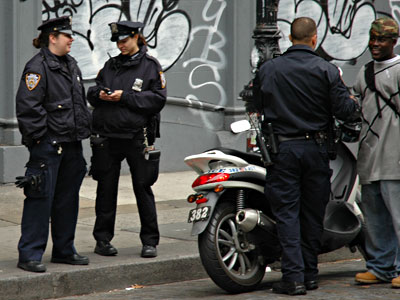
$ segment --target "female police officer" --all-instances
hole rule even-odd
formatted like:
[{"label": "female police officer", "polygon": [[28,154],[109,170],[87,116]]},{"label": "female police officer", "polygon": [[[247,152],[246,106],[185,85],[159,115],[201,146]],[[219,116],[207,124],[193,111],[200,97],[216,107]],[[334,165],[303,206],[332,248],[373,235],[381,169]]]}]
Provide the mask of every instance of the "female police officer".
[{"label": "female police officer", "polygon": [[152,148],[146,147],[153,144],[155,136],[158,135],[159,113],[165,104],[166,96],[165,79],[159,63],[156,59],[147,54],[146,40],[138,31],[144,25],[138,22],[123,21],[110,24],[112,36],[111,41],[117,42],[117,46],[121,52],[118,56],[109,59],[99,73],[96,79],[96,86],[89,88],[88,93],[88,100],[94,108],[93,115],[93,134],[91,142],[93,152],[91,172],[94,179],[98,181],[96,203],[96,220],[93,233],[96,242],[95,253],[108,256],[117,254],[117,250],[110,243],[114,235],[114,229],[117,203],[118,183],[121,165],[121,161],[126,158],[131,174],[134,191],[137,201],[141,224],[140,238],[143,245],[141,257],[153,257],[157,256],[156,247],[159,241],[159,235],[154,197],[151,187],[158,177],[158,158],[152,159],[146,151]]},{"label": "female police officer", "polygon": [[17,177],[17,186],[24,187],[25,197],[21,229],[21,237],[18,245],[19,255],[18,267],[31,272],[43,272],[47,269],[41,261],[47,243],[49,228],[49,218],[51,218],[51,232],[53,241],[52,262],[79,265],[85,265],[89,263],[88,257],[78,255],[74,246],[74,238],[78,212],[79,198],[79,190],[86,171],[86,164],[82,154],[81,140],[90,136],[90,113],[87,107],[81,73],[75,60],[68,55],[73,41],[70,16],[48,20],[37,28],[42,32],[33,42],[34,46],[42,49],[25,66],[16,98],[16,112],[23,143],[28,147],[30,154],[25,177]]}]

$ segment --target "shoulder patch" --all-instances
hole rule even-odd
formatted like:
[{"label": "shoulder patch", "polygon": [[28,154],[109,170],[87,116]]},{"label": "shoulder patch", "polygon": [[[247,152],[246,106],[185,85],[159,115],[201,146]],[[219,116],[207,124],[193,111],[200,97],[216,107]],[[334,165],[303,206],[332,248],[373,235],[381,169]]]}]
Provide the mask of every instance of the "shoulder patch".
[{"label": "shoulder patch", "polygon": [[41,75],[40,74],[32,73],[27,73],[25,76],[25,80],[27,88],[31,91],[35,89],[40,81],[41,77]]},{"label": "shoulder patch", "polygon": [[166,81],[165,74],[161,71],[158,73],[160,74],[161,86],[163,89],[166,87]]}]

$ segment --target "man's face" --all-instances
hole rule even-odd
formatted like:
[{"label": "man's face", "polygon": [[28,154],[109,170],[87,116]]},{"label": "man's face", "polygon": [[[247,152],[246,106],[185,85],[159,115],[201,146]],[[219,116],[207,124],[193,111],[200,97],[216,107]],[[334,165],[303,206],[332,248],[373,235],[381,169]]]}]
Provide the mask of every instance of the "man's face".
[{"label": "man's face", "polygon": [[371,53],[373,59],[377,61],[383,61],[394,57],[394,55],[393,50],[397,40],[390,37],[377,36],[377,35],[373,33],[370,33],[370,37],[368,46]]}]

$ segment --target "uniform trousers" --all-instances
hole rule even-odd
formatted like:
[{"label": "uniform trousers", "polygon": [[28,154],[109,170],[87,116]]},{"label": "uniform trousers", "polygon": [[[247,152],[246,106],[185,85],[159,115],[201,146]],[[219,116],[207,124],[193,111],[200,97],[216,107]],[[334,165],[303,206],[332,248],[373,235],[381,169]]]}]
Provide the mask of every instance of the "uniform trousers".
[{"label": "uniform trousers", "polygon": [[126,159],[129,166],[130,170],[134,193],[136,198],[141,225],[140,238],[143,245],[157,246],[159,242],[159,234],[156,209],[154,196],[151,187],[158,178],[159,160],[146,160],[143,153],[144,145],[142,139],[124,139],[108,138],[109,149],[107,158],[109,167],[102,172],[97,172],[95,177],[98,182],[95,211],[96,211],[96,220],[93,232],[94,238],[98,241],[111,241],[114,236],[114,232],[117,204],[118,186],[121,166],[121,162]]},{"label": "uniform trousers", "polygon": [[272,157],[274,165],[267,169],[267,179],[265,189],[265,193],[277,222],[277,231],[282,249],[281,268],[283,281],[292,282],[300,282],[316,280],[318,272],[318,256],[321,246],[321,241],[323,230],[323,223],[326,206],[329,200],[330,190],[330,179],[332,172],[329,166],[329,160],[325,144],[319,145],[313,140],[304,139],[281,142],[279,146],[279,153]]},{"label": "uniform trousers", "polygon": [[36,175],[41,177],[37,187],[28,186],[24,188],[25,197],[21,227],[21,237],[18,244],[19,262],[36,261],[41,261],[47,244],[49,231],[49,220],[51,220],[51,234],[53,243],[52,256],[59,258],[70,256],[76,253],[74,245],[75,232],[78,214],[79,202],[79,193],[80,187],[87,170],[85,161],[82,152],[82,142],[69,142],[54,146],[50,143],[49,139],[45,139],[29,148],[30,155],[25,176]]}]

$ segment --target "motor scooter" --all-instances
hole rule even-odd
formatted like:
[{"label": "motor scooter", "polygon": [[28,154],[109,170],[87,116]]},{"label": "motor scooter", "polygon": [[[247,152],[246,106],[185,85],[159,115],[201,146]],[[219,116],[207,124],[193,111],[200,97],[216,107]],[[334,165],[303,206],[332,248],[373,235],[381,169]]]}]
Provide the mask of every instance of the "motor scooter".
[{"label": "motor scooter", "polygon": [[[230,293],[240,293],[254,290],[266,274],[266,267],[271,264],[280,260],[281,250],[276,231],[276,224],[264,192],[266,176],[265,158],[259,153],[244,152],[229,148],[217,147],[202,153],[186,157],[183,161],[199,175],[192,185],[195,193],[188,196],[188,202],[196,204],[196,208],[189,210],[188,222],[193,224],[191,233],[198,236],[198,245],[201,261],[206,271],[215,284]],[[360,198],[356,168],[356,158],[345,143],[337,141],[337,158],[331,161],[330,166],[333,171],[331,178],[331,197],[326,209],[321,253],[326,253],[347,246],[353,253],[358,248],[365,257],[363,217],[357,203]],[[251,126],[246,119],[232,124],[231,128],[235,133],[247,130],[254,131],[256,125]],[[259,138],[261,134],[259,130],[255,130]]]}]

